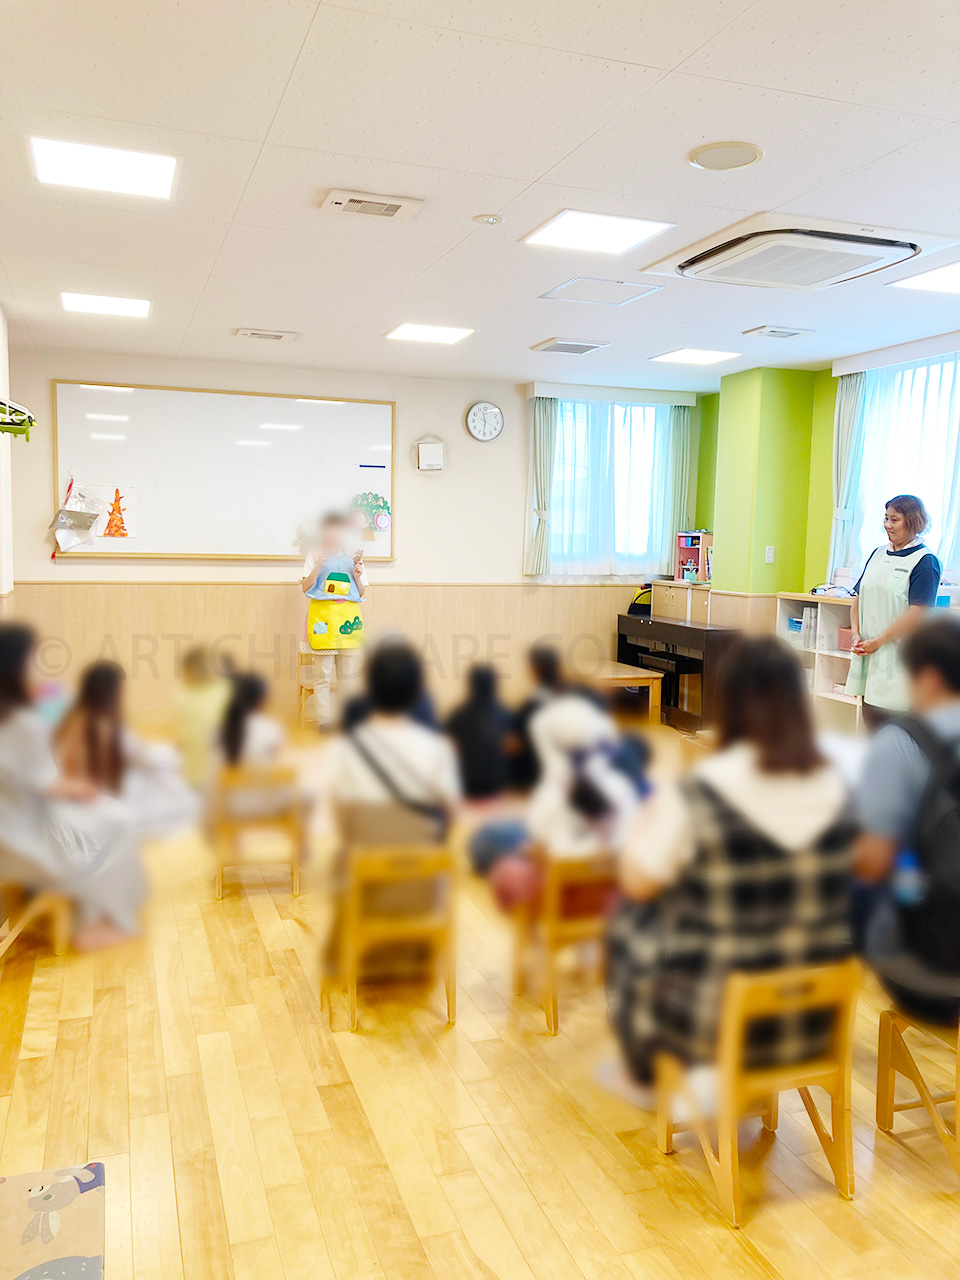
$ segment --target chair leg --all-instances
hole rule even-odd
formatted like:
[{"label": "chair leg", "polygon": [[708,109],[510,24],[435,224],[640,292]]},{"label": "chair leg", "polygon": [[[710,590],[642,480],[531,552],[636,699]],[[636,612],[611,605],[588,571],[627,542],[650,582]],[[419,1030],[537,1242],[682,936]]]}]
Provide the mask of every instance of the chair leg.
[{"label": "chair leg", "polygon": [[723,1210],[733,1226],[739,1227],[741,1222],[741,1200],[737,1118],[735,1110],[724,1105],[718,1121],[717,1145],[718,1166],[716,1176],[716,1182]]},{"label": "chair leg", "polygon": [[61,956],[65,954],[68,948],[70,936],[72,917],[72,905],[67,899],[54,899],[51,911],[51,921],[54,951],[57,956]]},{"label": "chair leg", "polygon": [[779,1112],[779,1095],[774,1094],[764,1101],[761,1115],[764,1128],[770,1131],[776,1131],[778,1126]]},{"label": "chair leg", "polygon": [[555,952],[547,939],[545,946],[545,966],[544,1007],[548,1032],[554,1036],[558,1034],[558,1006],[556,960]]},{"label": "chair leg", "polygon": [[876,1120],[879,1129],[888,1133],[893,1128],[896,1079],[896,1070],[893,1064],[893,1036],[899,1034],[890,1011],[886,1010],[880,1013],[878,1051]]},{"label": "chair leg", "polygon": [[525,987],[525,966],[530,930],[530,922],[528,912],[524,904],[515,906],[514,913],[514,940],[512,990],[515,995],[519,996],[523,994]]},{"label": "chair leg", "polygon": [[215,892],[217,900],[221,900],[223,891],[223,873],[224,867],[222,861],[218,855],[216,875],[216,883]]},{"label": "chair leg", "polygon": [[448,940],[444,964],[444,969],[448,1025],[456,1022],[456,975],[455,942],[452,939]]},{"label": "chair leg", "polygon": [[855,1188],[852,1142],[852,1125],[851,1102],[847,1090],[840,1084],[837,1093],[831,1096],[831,1125],[834,1151],[832,1163],[837,1190],[844,1199],[853,1199]]},{"label": "chair leg", "polygon": [[675,1059],[666,1055],[661,1055],[657,1063],[656,1089],[657,1101],[657,1140],[660,1151],[665,1154],[670,1154],[674,1151],[673,1142],[674,1133],[673,1120],[673,1106],[679,1067]]},{"label": "chair leg", "polygon": [[350,1031],[356,1031],[358,1023],[357,1004],[357,992],[358,978],[356,965],[351,961],[346,977],[348,998]]},{"label": "chair leg", "polygon": [[296,897],[300,895],[300,850],[298,842],[294,842],[294,847],[291,859],[292,896]]}]

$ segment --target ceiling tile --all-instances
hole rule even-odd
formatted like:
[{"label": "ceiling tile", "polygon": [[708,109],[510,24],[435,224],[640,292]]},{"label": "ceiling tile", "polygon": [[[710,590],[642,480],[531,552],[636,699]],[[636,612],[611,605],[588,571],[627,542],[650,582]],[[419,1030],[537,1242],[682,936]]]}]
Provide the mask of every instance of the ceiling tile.
[{"label": "ceiling tile", "polygon": [[15,244],[18,256],[40,258],[48,254],[63,261],[119,267],[141,267],[162,272],[173,262],[183,272],[205,274],[211,271],[230,224],[195,220],[174,220],[162,213],[132,213],[125,210],[98,209],[87,206],[80,208],[56,202],[17,202],[4,199],[0,211],[6,242]]},{"label": "ceiling tile", "polygon": [[31,0],[15,4],[16,13],[4,15],[3,88],[8,101],[47,109],[242,138],[264,137],[315,11],[315,0],[191,0],[176,4],[116,3],[104,0]]},{"label": "ceiling tile", "polygon": [[[260,152],[260,143],[229,138],[11,105],[5,108],[0,126],[0,170],[4,178],[0,191],[0,217],[6,218],[16,208],[31,211],[59,205],[69,209],[154,215],[182,225],[198,219],[211,222],[227,222],[233,217]],[[174,156],[179,160],[172,199],[164,200],[40,184],[34,176],[29,145],[30,136]]]},{"label": "ceiling tile", "polygon": [[[409,244],[430,243],[438,248],[454,244],[477,229],[470,219],[475,213],[495,212],[527,185],[522,180],[459,172],[428,166],[395,163],[267,144],[263,150],[237,214],[239,223],[348,238]],[[321,214],[318,207],[328,191],[335,188],[420,199],[426,202],[410,222],[398,223],[385,219],[358,216]]]},{"label": "ceiling tile", "polygon": [[655,83],[661,73],[634,66],[497,41],[322,6],[268,137],[271,142],[416,164],[520,178],[536,177]]},{"label": "ceiling tile", "polygon": [[515,0],[485,0],[481,5],[472,0],[337,0],[340,7],[474,34],[658,68],[671,68],[751,6],[754,0],[688,0],[680,6],[673,0],[607,0],[602,4],[517,4]]},{"label": "ceiling tile", "polygon": [[[936,123],[915,116],[811,98],[673,73],[546,174],[545,179],[595,189],[762,211],[771,209],[936,129]],[[689,164],[687,154],[699,144],[724,139],[740,139],[756,143],[765,152],[762,161],[747,168],[723,172],[702,171]]]},{"label": "ceiling tile", "polygon": [[784,211],[839,220],[854,221],[960,237],[960,126],[950,125],[896,150],[846,175],[798,197],[784,206]]},{"label": "ceiling tile", "polygon": [[313,284],[331,288],[354,289],[386,296],[414,278],[439,256],[439,252],[429,247],[409,248],[362,238],[346,241],[325,230],[328,220],[320,220],[314,234],[289,232],[279,235],[271,228],[235,225],[228,235],[217,268],[216,276],[297,284]]},{"label": "ceiling tile", "polygon": [[198,314],[190,324],[178,353],[185,358],[238,361],[246,363],[285,365],[304,368],[316,362],[331,345],[344,334],[347,326],[341,323],[325,325],[304,325],[299,329],[297,338],[293,342],[272,344],[254,339],[242,339],[235,336],[230,326]]},{"label": "ceiling tile", "polygon": [[688,58],[683,70],[729,81],[769,86],[804,94],[951,119],[960,118],[960,81],[956,73],[958,45],[960,41],[960,7],[952,0],[845,0],[803,0],[760,0]]},{"label": "ceiling tile", "polygon": [[[133,331],[137,350],[148,350],[152,335],[166,339],[171,332],[184,333],[203,290],[205,277],[183,273],[152,271],[142,267],[100,265],[47,258],[24,258],[5,256],[3,262],[24,317],[35,336],[42,324],[59,334],[77,333],[77,345],[92,347],[101,346],[106,350],[122,349],[115,345],[125,332]],[[120,297],[147,298],[152,302],[149,316],[144,319],[70,313],[63,311],[60,296],[61,291]]]}]

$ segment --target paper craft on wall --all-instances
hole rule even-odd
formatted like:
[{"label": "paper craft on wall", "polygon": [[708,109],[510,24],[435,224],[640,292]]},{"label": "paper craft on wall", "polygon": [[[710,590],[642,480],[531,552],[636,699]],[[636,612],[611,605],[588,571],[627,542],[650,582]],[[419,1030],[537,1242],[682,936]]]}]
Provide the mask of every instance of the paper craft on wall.
[{"label": "paper craft on wall", "polygon": [[128,537],[128,532],[122,516],[127,508],[121,507],[121,497],[119,489],[115,489],[115,496],[108,513],[106,525],[103,532],[103,537]]},{"label": "paper craft on wall", "polygon": [[350,508],[355,514],[357,523],[365,540],[373,541],[378,533],[384,533],[391,528],[392,516],[389,502],[384,496],[371,491],[355,495],[350,504]]},{"label": "paper craft on wall", "polygon": [[90,486],[95,494],[104,503],[104,513],[98,520],[94,528],[94,534],[97,539],[109,540],[122,539],[128,540],[136,537],[137,491],[133,486],[99,485]]}]

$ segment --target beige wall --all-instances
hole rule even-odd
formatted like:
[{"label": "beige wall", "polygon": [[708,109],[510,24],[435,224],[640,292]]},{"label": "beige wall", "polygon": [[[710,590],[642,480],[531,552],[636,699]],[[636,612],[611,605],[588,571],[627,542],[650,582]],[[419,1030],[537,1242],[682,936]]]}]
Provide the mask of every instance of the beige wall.
[{"label": "beige wall", "polygon": [[[100,656],[120,661],[128,672],[128,705],[132,718],[140,724],[168,724],[178,655],[198,640],[217,644],[243,667],[253,666],[273,682],[277,713],[292,718],[296,704],[297,645],[301,634],[303,600],[289,584],[261,583],[238,584],[157,583],[145,584],[19,584],[9,602],[14,615],[32,621],[41,635],[37,664],[45,677],[72,686],[82,665]],[[502,670],[507,696],[517,696],[525,686],[524,652],[534,640],[546,640],[560,647],[573,674],[587,677],[601,658],[615,657],[617,613],[626,610],[633,593],[629,586],[449,585],[404,586],[385,583],[373,591],[364,618],[371,640],[389,630],[405,633],[423,654],[430,686],[443,708],[460,696],[463,675],[472,660],[492,661]]]},{"label": "beige wall", "polygon": [[[14,437],[0,432],[0,598],[12,590],[14,577],[13,540],[12,475]],[[0,397],[6,397],[9,393],[7,338],[7,327],[5,315],[0,308]],[[21,438],[16,438],[18,444],[26,444]]]},{"label": "beige wall", "polygon": [[[103,558],[49,560],[52,543],[46,529],[54,512],[52,405],[51,381],[56,378],[336,397],[385,399],[396,401],[396,559],[393,563],[370,566],[373,583],[516,583],[522,581],[525,500],[527,480],[527,407],[519,385],[491,380],[449,380],[283,368],[243,363],[219,363],[76,351],[17,351],[11,352],[11,378],[14,398],[31,406],[39,422],[28,447],[14,451],[14,565],[16,581],[255,581],[290,581],[299,577],[296,562],[140,560],[113,564]],[[505,426],[499,439],[480,445],[467,435],[463,422],[466,409],[478,399],[492,400],[504,410]],[[446,445],[446,469],[436,474],[417,471],[415,442],[426,435],[440,437]]]}]

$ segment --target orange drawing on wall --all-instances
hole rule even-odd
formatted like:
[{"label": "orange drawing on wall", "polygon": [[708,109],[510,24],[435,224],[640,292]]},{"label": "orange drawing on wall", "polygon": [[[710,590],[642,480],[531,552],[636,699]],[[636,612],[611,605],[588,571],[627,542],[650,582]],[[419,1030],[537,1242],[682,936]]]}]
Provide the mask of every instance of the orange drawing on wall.
[{"label": "orange drawing on wall", "polygon": [[129,535],[122,516],[127,509],[121,506],[122,496],[117,488],[108,513],[107,522],[102,536],[107,537],[125,538]]}]

